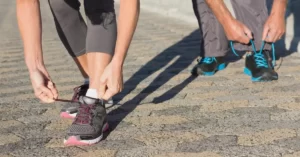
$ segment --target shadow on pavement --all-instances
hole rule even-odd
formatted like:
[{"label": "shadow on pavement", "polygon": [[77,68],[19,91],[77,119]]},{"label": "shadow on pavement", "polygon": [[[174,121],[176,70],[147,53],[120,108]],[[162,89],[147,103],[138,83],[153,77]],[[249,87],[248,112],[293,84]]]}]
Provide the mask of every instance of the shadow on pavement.
[{"label": "shadow on pavement", "polygon": [[[200,49],[201,38],[200,37],[201,35],[199,30],[195,30],[189,35],[177,43],[171,46],[162,52],[147,63],[128,80],[124,85],[125,88],[124,91],[115,97],[117,104],[127,95],[133,91],[137,85],[154,73],[164,67],[168,64],[175,59],[175,62],[170,65],[151,82],[151,83],[132,99],[126,102],[121,106],[114,110],[109,113],[109,119],[112,119],[110,123],[111,130],[114,130],[123,119],[129,114],[149,96],[149,95],[165,85],[168,81],[190,66],[199,55]],[[283,57],[287,56],[296,51],[300,40],[295,36],[300,36],[300,13],[297,9],[297,7],[300,8],[300,1],[290,0],[288,8],[287,17],[293,14],[295,19],[294,26],[294,36],[289,50],[280,50],[284,47],[285,48],[284,38],[276,43],[278,49],[276,53],[278,57]],[[165,101],[169,100],[176,96],[179,92],[195,79],[197,77],[191,76],[189,77],[160,96],[152,100],[151,103],[161,103]],[[229,62],[233,62],[242,59],[229,53],[229,55],[225,58]],[[268,7],[270,11],[270,7],[271,9],[271,4],[269,0],[268,1]]]},{"label": "shadow on pavement", "polygon": [[[111,130],[114,130],[123,119],[136,108],[137,105],[141,105],[141,103],[148,96],[167,83],[171,79],[187,68],[192,64],[194,64],[195,59],[199,56],[200,48],[200,34],[199,30],[195,30],[189,35],[177,43],[169,47],[159,54],[146,64],[132,76],[129,80],[125,82],[124,87],[125,87],[124,91],[115,97],[114,98],[117,104],[127,95],[133,91],[138,84],[163,67],[164,67],[172,61],[175,61],[170,65],[154,79],[151,83],[132,99],[126,102],[114,110],[109,113],[109,120],[112,119],[114,120],[110,122]],[[191,76],[185,80],[172,88],[160,96],[151,101],[151,103],[160,103],[171,99],[175,96],[186,86],[197,77]]]},{"label": "shadow on pavement", "polygon": [[[298,0],[289,0],[288,3],[286,14],[286,19],[293,15],[294,16],[293,34],[291,42],[290,44],[289,42],[289,48],[286,47],[288,47],[285,42],[286,38],[286,36],[283,36],[282,39],[275,43],[276,47],[276,50],[277,58],[281,57],[285,57],[290,55],[295,52],[296,52],[300,42],[300,9],[299,11],[300,5],[300,1]],[[267,1],[269,12],[271,11],[272,4],[273,0],[267,0]]]}]

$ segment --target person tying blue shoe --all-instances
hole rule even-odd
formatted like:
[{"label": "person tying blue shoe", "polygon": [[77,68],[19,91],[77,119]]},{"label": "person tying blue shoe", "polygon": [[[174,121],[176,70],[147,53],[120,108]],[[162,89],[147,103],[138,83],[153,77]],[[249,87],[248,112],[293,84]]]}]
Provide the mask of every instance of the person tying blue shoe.
[{"label": "person tying blue shoe", "polygon": [[252,77],[253,82],[278,80],[278,75],[274,70],[274,66],[270,61],[269,63],[271,50],[275,56],[274,43],[282,37],[285,32],[285,13],[287,5],[287,0],[274,0],[270,16],[268,13],[266,0],[231,0],[236,19],[230,13],[223,0],[192,0],[195,14],[198,20],[202,38],[201,44],[202,48],[201,55],[200,54],[201,59],[192,71],[192,75],[204,75],[209,76],[214,75],[217,71],[225,69],[226,65],[224,59],[224,57],[229,50],[229,41],[231,41],[231,47],[235,54],[235,49],[241,51],[252,52],[246,56],[245,68],[244,72]]}]

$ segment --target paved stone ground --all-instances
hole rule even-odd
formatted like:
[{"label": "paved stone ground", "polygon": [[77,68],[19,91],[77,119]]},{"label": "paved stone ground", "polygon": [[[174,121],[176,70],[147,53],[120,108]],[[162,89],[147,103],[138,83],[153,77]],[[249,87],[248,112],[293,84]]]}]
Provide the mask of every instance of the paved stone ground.
[{"label": "paved stone ground", "polygon": [[[242,74],[244,60],[239,60],[230,64],[226,70],[218,73],[212,77],[191,77],[189,71],[195,63],[199,50],[199,37],[196,26],[183,25],[180,21],[175,21],[142,11],[138,28],[136,33],[124,68],[125,90],[115,98],[121,106],[117,105],[110,109],[109,120],[111,127],[111,131],[101,143],[90,147],[66,147],[62,146],[62,140],[71,121],[60,119],[58,115],[62,103],[48,104],[41,104],[34,98],[28,77],[28,73],[23,60],[22,47],[16,25],[14,1],[10,0],[0,0],[0,96],[0,157],[16,156],[20,157],[47,156],[59,157],[63,156],[144,157],[148,156],[161,157],[267,157],[300,157],[300,105],[300,59],[299,54],[295,53],[283,58],[283,63],[279,70],[280,80],[272,83],[251,83],[249,77]],[[82,79],[73,62],[64,49],[56,33],[50,11],[45,1],[41,1],[44,25],[44,46],[45,58],[48,69],[59,89],[61,98],[68,99],[72,96],[72,88],[80,84]]]}]

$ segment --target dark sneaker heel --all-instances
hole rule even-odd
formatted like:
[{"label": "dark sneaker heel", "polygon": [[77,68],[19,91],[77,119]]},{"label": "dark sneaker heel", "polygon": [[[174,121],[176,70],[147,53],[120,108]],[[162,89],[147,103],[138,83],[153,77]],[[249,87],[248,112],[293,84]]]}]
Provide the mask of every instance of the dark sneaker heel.
[{"label": "dark sneaker heel", "polygon": [[205,58],[201,58],[201,59],[196,66],[192,69],[191,74],[195,76],[202,75],[207,76],[211,76],[215,74],[217,72],[226,68],[226,63],[224,61],[224,57],[203,57]]},{"label": "dark sneaker heel", "polygon": [[79,137],[81,136],[71,136],[64,140],[64,145],[67,146],[82,146],[95,144],[99,142],[103,139],[103,133],[107,131],[108,131],[109,127],[109,124],[107,123],[106,122],[103,126],[101,135],[95,138],[86,140],[86,139],[84,140]]},{"label": "dark sneaker heel", "polygon": [[225,69],[226,68],[226,64],[224,63],[223,63],[219,65],[218,66],[216,69],[216,70],[209,72],[202,72],[201,74],[205,76],[212,76],[217,72]]}]

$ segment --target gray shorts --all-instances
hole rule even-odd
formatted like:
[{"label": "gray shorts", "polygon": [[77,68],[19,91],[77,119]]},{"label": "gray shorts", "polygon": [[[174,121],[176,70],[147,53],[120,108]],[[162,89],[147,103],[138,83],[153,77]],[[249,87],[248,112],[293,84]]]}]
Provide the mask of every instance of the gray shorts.
[{"label": "gray shorts", "polygon": [[48,0],[51,10],[53,14],[57,30],[60,38],[71,56],[76,57],[89,52],[100,52],[107,53],[113,55],[115,47],[117,35],[117,30],[116,17],[114,7],[114,0],[85,0],[84,3],[85,11],[87,18],[87,23],[85,23],[82,16],[79,11],[81,5],[79,0]]}]

